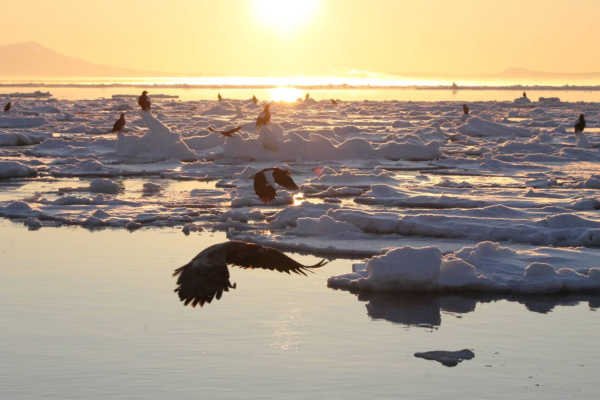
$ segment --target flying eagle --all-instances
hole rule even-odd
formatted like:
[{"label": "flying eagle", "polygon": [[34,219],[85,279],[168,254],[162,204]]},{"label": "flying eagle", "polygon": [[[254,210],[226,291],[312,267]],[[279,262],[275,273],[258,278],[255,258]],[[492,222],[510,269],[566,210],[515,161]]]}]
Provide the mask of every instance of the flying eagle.
[{"label": "flying eagle", "polygon": [[242,268],[259,268],[279,271],[288,273],[292,272],[304,275],[316,268],[322,267],[328,262],[324,259],[316,264],[307,266],[297,262],[276,249],[256,244],[237,241],[230,241],[223,243],[212,245],[201,252],[188,263],[174,271],[173,276],[177,276],[177,287],[175,291],[184,305],[199,306],[212,302],[213,298],[220,299],[224,291],[236,288],[236,284],[230,282],[227,264],[238,266]]},{"label": "flying eagle", "polygon": [[262,201],[266,202],[270,202],[276,197],[275,184],[276,184],[290,190],[298,190],[298,187],[291,177],[290,171],[275,167],[273,168],[267,168],[257,172],[254,176],[254,188],[255,192]]},{"label": "flying eagle", "polygon": [[240,129],[241,131],[242,126],[239,126],[235,128],[223,131],[215,129],[215,128],[211,126],[211,127],[208,128],[208,130],[215,133],[219,133],[225,136],[230,137],[233,135],[231,134],[238,132]]}]

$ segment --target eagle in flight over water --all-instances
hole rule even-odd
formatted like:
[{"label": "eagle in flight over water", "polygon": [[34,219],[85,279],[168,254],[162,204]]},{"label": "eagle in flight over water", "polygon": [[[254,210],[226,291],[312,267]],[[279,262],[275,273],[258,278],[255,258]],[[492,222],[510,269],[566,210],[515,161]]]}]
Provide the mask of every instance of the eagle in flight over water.
[{"label": "eagle in flight over water", "polygon": [[230,276],[227,265],[233,265],[243,268],[258,268],[305,275],[313,269],[322,267],[328,262],[324,259],[313,265],[304,265],[292,259],[277,249],[256,244],[239,241],[231,241],[223,243],[212,245],[201,252],[188,263],[174,271],[173,276],[177,276],[177,287],[175,291],[184,305],[199,306],[212,302],[213,298],[220,299],[224,291],[236,288],[236,284],[229,281]]}]

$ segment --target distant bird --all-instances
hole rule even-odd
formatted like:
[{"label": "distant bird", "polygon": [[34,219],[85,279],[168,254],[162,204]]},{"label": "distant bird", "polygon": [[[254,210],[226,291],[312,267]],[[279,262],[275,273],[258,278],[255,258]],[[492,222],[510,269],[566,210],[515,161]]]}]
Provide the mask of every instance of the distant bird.
[{"label": "distant bird", "polygon": [[271,103],[266,103],[263,110],[257,118],[256,123],[256,128],[259,128],[269,123],[271,118],[270,107]]},{"label": "distant bird", "polygon": [[462,107],[464,115],[468,115],[470,111],[470,110],[467,104],[463,104]]},{"label": "distant bird", "polygon": [[580,115],[577,121],[574,126],[575,131],[576,135],[578,133],[582,133],[584,130],[586,126],[586,122],[584,116],[584,114],[580,114]]},{"label": "distant bird", "polygon": [[235,128],[228,130],[223,131],[215,129],[215,128],[211,126],[211,127],[208,128],[208,130],[215,133],[219,133],[225,136],[230,137],[233,135],[231,134],[238,132],[240,129],[241,131],[242,126],[239,126]]},{"label": "distant bird", "polygon": [[331,99],[331,103],[334,105],[337,105],[338,104],[337,100],[333,99]]},{"label": "distant bird", "polygon": [[220,300],[222,293],[236,288],[236,284],[230,282],[228,264],[250,269],[257,268],[273,270],[290,274],[290,272],[305,275],[313,269],[322,267],[328,262],[324,259],[313,265],[303,265],[276,249],[256,244],[237,241],[231,241],[223,243],[212,245],[201,252],[188,263],[174,271],[173,276],[177,276],[177,286],[175,291],[184,305],[199,306],[209,303],[215,298]]},{"label": "distant bird", "polygon": [[310,98],[310,94],[308,93],[306,93],[304,101],[308,101]]},{"label": "distant bird", "polygon": [[126,123],[125,118],[125,114],[121,112],[120,117],[114,124],[112,129],[112,133],[117,132],[121,132],[124,127]]},{"label": "distant bird", "polygon": [[258,100],[254,94],[252,97],[252,102],[255,104],[259,103],[258,102]]},{"label": "distant bird", "polygon": [[141,107],[143,111],[149,111],[151,107],[151,102],[147,91],[143,91],[141,95],[138,99],[138,103],[140,107]]},{"label": "distant bird", "polygon": [[256,173],[253,178],[254,180],[254,188],[255,192],[262,201],[267,202],[274,200],[276,196],[275,185],[276,184],[290,190],[298,190],[298,187],[291,177],[290,171],[274,167],[276,168],[266,168]]},{"label": "distant bird", "polygon": [[5,105],[4,109],[4,112],[9,112],[12,106],[11,102],[10,101]]},{"label": "distant bird", "polygon": [[218,94],[218,100],[220,103],[223,99],[223,98],[219,92]]},{"label": "distant bird", "polygon": [[527,95],[525,91],[524,91],[522,95],[522,97],[527,98]]}]

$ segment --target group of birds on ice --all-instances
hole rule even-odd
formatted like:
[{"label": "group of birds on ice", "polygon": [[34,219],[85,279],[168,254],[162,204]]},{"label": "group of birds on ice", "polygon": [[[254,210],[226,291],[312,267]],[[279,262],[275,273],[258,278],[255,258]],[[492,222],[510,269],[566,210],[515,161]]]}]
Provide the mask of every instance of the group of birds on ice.
[{"label": "group of birds on ice", "polygon": [[[324,259],[313,265],[304,265],[292,259],[277,249],[257,244],[238,241],[229,241],[223,243],[212,245],[201,252],[189,262],[181,267],[175,269],[173,276],[177,277],[177,286],[175,291],[184,305],[199,306],[209,303],[214,299],[220,299],[224,292],[236,288],[236,284],[230,282],[230,277],[227,265],[234,265],[246,269],[258,268],[305,275],[315,269],[323,266],[328,262]],[[261,200],[268,203],[276,197],[275,185],[279,185],[289,190],[299,190],[289,170],[276,167],[264,169],[253,175],[254,191]],[[271,120],[270,103],[266,103],[256,120],[256,127],[258,131],[269,124]],[[138,104],[144,112],[149,112],[151,108],[151,101],[147,91],[143,91],[138,100]],[[580,114],[574,126],[575,133],[578,139],[583,139],[582,134],[586,126],[584,114]],[[114,123],[112,132],[120,134],[126,124],[125,113],[121,113],[119,119]],[[241,126],[226,130],[218,130],[213,127],[209,127],[209,131],[229,137],[241,130]],[[471,111],[466,103],[462,107],[464,115],[468,115]],[[11,101],[4,106],[4,112],[9,112],[12,106]],[[258,100],[254,95],[251,100],[257,105]],[[219,92],[218,100],[222,102],[223,98]],[[332,104],[337,104],[337,100],[331,99]],[[522,97],[527,97],[525,92]],[[306,100],[310,97],[307,93]]]}]

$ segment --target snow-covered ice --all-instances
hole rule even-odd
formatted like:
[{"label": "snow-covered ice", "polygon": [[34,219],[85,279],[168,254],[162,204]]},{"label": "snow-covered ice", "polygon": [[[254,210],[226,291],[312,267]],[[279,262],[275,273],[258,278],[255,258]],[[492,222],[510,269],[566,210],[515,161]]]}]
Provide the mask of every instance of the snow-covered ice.
[{"label": "snow-covered ice", "polygon": [[[351,290],[390,291],[460,291],[538,293],[593,291],[600,289],[600,214],[600,139],[595,129],[600,117],[600,103],[568,103],[553,99],[469,103],[472,113],[463,117],[460,102],[343,101],[334,106],[328,101],[272,104],[272,121],[257,130],[255,120],[262,107],[246,100],[208,101],[180,101],[168,96],[153,95],[153,112],[140,112],[132,95],[90,100],[57,100],[44,95],[22,95],[11,114],[0,116],[0,188],[0,215],[35,229],[74,224],[91,229],[138,229],[144,227],[179,227],[185,235],[204,230],[225,230],[229,238],[253,241],[289,250],[364,260],[344,274],[330,278],[328,285]],[[300,192],[278,190],[276,199],[266,205],[254,194],[252,176],[260,169],[276,166],[290,170]],[[120,134],[108,133],[120,111],[126,111],[127,128]],[[585,113],[589,128],[581,136],[573,134],[573,123],[580,113]],[[231,138],[208,131],[209,126],[220,128],[242,126]]]}]

